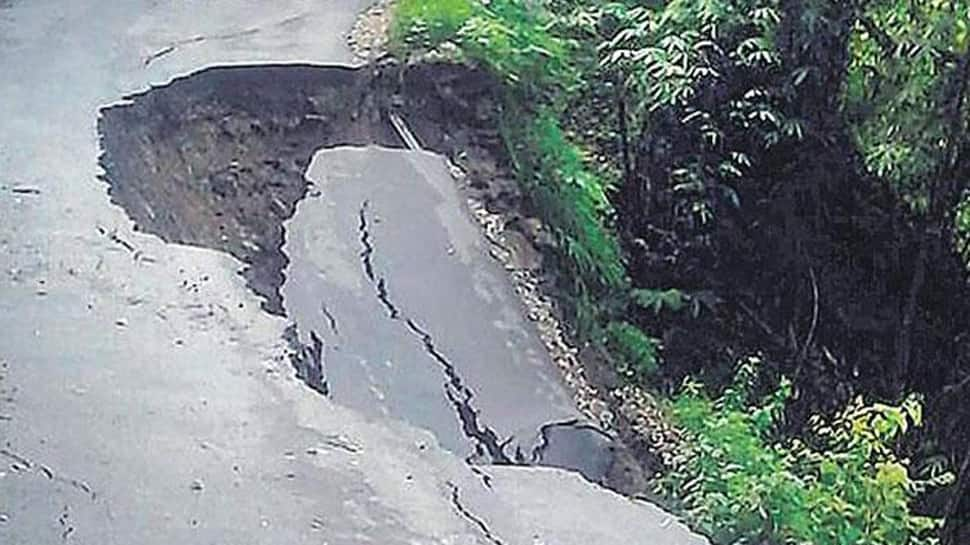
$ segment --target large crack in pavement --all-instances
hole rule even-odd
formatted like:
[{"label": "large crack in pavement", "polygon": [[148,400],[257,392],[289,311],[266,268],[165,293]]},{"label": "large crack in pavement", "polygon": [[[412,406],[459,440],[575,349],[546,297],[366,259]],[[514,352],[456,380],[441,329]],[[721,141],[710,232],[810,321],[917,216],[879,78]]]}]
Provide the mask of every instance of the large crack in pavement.
[{"label": "large crack in pavement", "polygon": [[373,245],[371,244],[369,231],[367,223],[366,212],[369,202],[365,200],[362,204],[359,211],[359,222],[360,242],[363,248],[360,254],[361,259],[366,276],[371,282],[375,282],[375,277],[371,257],[374,251]]},{"label": "large crack in pavement", "polygon": [[475,392],[465,384],[454,365],[435,345],[433,336],[419,325],[417,321],[410,315],[403,314],[390,298],[387,287],[387,280],[385,276],[375,276],[373,258],[376,251],[367,215],[371,203],[365,200],[361,205],[359,211],[359,229],[362,248],[360,255],[365,274],[375,288],[377,297],[388,312],[388,318],[403,322],[408,330],[421,342],[425,351],[440,367],[445,377],[443,385],[445,395],[455,412],[461,424],[461,429],[467,438],[472,441],[477,455],[488,456],[488,462],[494,464],[511,464],[512,460],[505,454],[502,442],[495,430],[480,421],[480,412],[473,407]]}]

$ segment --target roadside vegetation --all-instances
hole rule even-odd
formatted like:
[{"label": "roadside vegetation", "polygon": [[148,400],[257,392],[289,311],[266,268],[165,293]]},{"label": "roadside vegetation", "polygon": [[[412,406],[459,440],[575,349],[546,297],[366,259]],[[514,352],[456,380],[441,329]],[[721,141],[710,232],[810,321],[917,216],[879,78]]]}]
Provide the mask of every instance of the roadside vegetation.
[{"label": "roadside vegetation", "polygon": [[428,54],[482,66],[504,82],[500,129],[508,157],[532,205],[555,237],[552,263],[561,274],[560,298],[578,340],[602,345],[626,380],[665,395],[667,413],[686,438],[655,487],[686,520],[719,544],[962,544],[970,514],[970,305],[970,96],[970,1],[810,1],[736,0],[605,1],[587,0],[397,0],[391,34],[391,51],[400,57]]}]

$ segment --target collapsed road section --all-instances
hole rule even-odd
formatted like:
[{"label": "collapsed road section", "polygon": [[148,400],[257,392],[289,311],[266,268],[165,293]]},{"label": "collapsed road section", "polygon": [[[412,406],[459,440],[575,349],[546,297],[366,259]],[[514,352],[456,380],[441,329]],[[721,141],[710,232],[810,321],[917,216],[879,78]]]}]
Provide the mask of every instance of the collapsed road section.
[{"label": "collapsed road section", "polygon": [[250,287],[265,299],[264,310],[281,315],[282,307],[279,295],[285,259],[280,250],[283,240],[282,221],[292,216],[297,202],[306,194],[308,186],[303,177],[315,149],[343,144],[396,144],[393,133],[368,115],[377,111],[368,101],[367,79],[356,69],[289,65],[275,66],[213,68],[131,97],[102,111],[99,127],[104,153],[102,160],[112,200],[123,207],[140,230],[160,236],[167,241],[222,250],[247,264],[244,274]]},{"label": "collapsed road section", "polygon": [[463,197],[445,161],[436,154],[387,149],[403,146],[386,115],[392,107],[415,103],[407,95],[426,95],[412,118],[426,146],[443,153],[472,140],[489,143],[487,86],[464,74],[461,80],[466,89],[427,100],[427,77],[457,80],[453,67],[412,71],[409,82],[399,71],[292,65],[214,67],[142,93],[103,110],[99,125],[103,151],[101,160],[112,201],[123,207],[139,229],[167,241],[221,250],[242,261],[248,286],[264,298],[264,310],[293,320],[288,332],[298,376],[313,389],[365,414],[396,417],[433,432],[443,446],[475,463],[510,464],[542,463],[579,470],[589,479],[609,485],[616,445],[610,436],[583,422],[499,265],[489,257],[488,244],[465,209]]}]

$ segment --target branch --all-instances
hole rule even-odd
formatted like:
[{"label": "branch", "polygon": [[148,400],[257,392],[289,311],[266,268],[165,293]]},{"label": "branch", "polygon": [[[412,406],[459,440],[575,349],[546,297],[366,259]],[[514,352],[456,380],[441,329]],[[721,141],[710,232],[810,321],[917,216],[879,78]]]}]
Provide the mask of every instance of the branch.
[{"label": "branch", "polygon": [[927,231],[925,227],[920,229],[918,242],[919,248],[914,265],[913,273],[906,299],[905,305],[902,310],[902,316],[896,344],[896,372],[903,376],[908,373],[911,359],[913,325],[918,309],[919,296],[924,286],[927,263],[929,241],[927,239]]},{"label": "branch", "polygon": [[959,394],[964,389],[970,386],[970,374],[959,382],[955,384],[947,385],[943,387],[941,393],[941,397],[945,398],[955,394]]}]

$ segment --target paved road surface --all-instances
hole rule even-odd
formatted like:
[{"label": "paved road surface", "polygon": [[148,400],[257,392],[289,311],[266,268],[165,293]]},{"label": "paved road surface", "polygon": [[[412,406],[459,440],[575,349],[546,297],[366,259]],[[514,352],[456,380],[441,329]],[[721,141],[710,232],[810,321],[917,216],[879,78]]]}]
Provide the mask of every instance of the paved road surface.
[{"label": "paved road surface", "polygon": [[[286,321],[265,315],[236,272],[241,264],[217,252],[172,245],[134,231],[123,211],[108,202],[105,184],[98,180],[97,109],[128,94],[214,64],[301,61],[338,63],[350,61],[341,36],[365,1],[307,0],[193,2],[128,0],[118,2],[2,0],[0,4],[0,411],[0,542],[13,544],[310,543],[505,543],[701,543],[663,512],[590,485],[574,473],[542,468],[485,467],[491,488],[456,455],[440,447],[432,434],[409,424],[333,404],[294,380],[280,340]],[[412,172],[414,183],[439,184],[438,172]]]},{"label": "paved road surface", "polygon": [[[488,244],[466,210],[442,157],[429,154],[369,148],[345,148],[318,152],[307,173],[316,190],[300,204],[288,225],[284,253],[291,259],[283,289],[284,305],[306,338],[311,330],[322,340],[329,388],[334,401],[367,414],[402,418],[433,433],[447,450],[483,460],[528,459],[542,445],[541,426],[581,418],[515,295],[503,269],[488,254]],[[572,428],[573,443],[579,445],[573,467],[586,467],[591,478],[600,478],[610,463],[607,441],[593,430]]]}]

